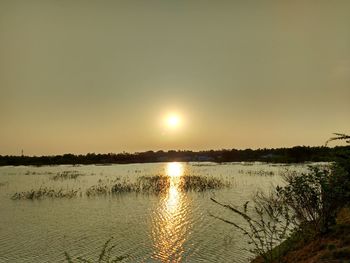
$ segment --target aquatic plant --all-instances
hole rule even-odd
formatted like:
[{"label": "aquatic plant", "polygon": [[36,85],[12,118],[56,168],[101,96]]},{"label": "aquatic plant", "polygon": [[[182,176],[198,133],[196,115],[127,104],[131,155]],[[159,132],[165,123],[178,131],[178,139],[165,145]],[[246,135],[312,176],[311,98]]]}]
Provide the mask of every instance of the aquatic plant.
[{"label": "aquatic plant", "polygon": [[[99,181],[99,184],[92,186],[86,190],[86,195],[90,197],[91,196],[106,195],[112,194],[113,195],[129,193],[152,194],[157,195],[165,193],[169,190],[171,183],[172,178],[168,176],[158,175],[151,176],[142,176],[138,178],[135,182],[115,180],[110,184],[107,182]],[[202,191],[218,189],[230,186],[230,182],[224,182],[222,179],[201,176],[187,175],[183,175],[185,176],[178,177],[176,185],[179,191],[187,192],[190,191],[202,192]]]},{"label": "aquatic plant", "polygon": [[106,195],[110,194],[110,187],[101,183],[97,184],[99,185],[95,185],[90,187],[86,190],[86,194],[88,197],[93,196],[102,195]]},{"label": "aquatic plant", "polygon": [[64,171],[60,173],[58,173],[52,177],[51,178],[51,179],[56,181],[57,180],[62,180],[73,179],[77,179],[79,176],[83,175],[77,171]]},{"label": "aquatic plant", "polygon": [[40,187],[40,188],[36,190],[32,189],[27,191],[21,192],[17,192],[10,198],[13,200],[22,200],[20,199],[34,200],[48,198],[70,198],[77,197],[80,192],[79,190],[73,190],[75,189],[68,190],[62,189],[64,188],[57,189],[45,187]]},{"label": "aquatic plant", "polygon": [[117,246],[115,245],[110,245],[111,240],[112,242],[113,237],[109,239],[108,239],[103,246],[98,256],[97,260],[87,259],[89,258],[78,257],[74,259],[70,256],[68,252],[64,252],[65,258],[65,260],[69,263],[81,262],[84,263],[91,263],[95,262],[100,263],[110,263],[119,262],[129,257],[128,255],[114,256],[112,254],[113,249]]},{"label": "aquatic plant", "polygon": [[[123,181],[118,178],[110,181],[110,180],[105,181],[100,179],[97,185],[94,185],[85,190],[85,195],[88,197],[99,196],[116,195],[128,193],[151,194],[157,195],[165,193],[170,189],[172,178],[168,176],[158,175],[152,176],[141,176],[134,182],[123,180]],[[219,189],[230,186],[230,183],[217,178],[192,175],[186,175],[176,178],[176,186],[179,191],[187,192],[190,191],[202,192],[208,190],[212,190]],[[31,200],[47,198],[70,198],[77,197],[78,195],[82,196],[80,189],[76,190],[72,189],[70,190],[59,188],[61,189],[45,187],[41,187],[38,189],[32,189],[27,191],[14,193],[11,199],[15,200],[26,199]],[[69,178],[70,173],[60,173],[59,176],[63,178]]]},{"label": "aquatic plant", "polygon": [[25,175],[49,175],[53,174],[52,172],[44,171],[45,172],[33,171],[29,171],[29,170],[25,172]]},{"label": "aquatic plant", "polygon": [[8,185],[8,182],[0,182],[0,187],[2,187]]},{"label": "aquatic plant", "polygon": [[165,192],[169,189],[170,185],[170,177],[166,176],[158,175],[154,175],[156,176],[143,176],[139,178],[138,179],[136,188],[138,192],[153,194],[159,194]]},{"label": "aquatic plant", "polygon": [[113,194],[124,193],[135,192],[139,192],[139,188],[138,188],[137,184],[128,182],[123,181],[125,182],[119,182],[113,185],[111,189],[111,193]]},{"label": "aquatic plant", "polygon": [[229,182],[224,182],[221,180],[217,178],[198,176],[190,175],[186,175],[180,178],[179,186],[180,191],[193,191],[202,192],[202,191],[218,189],[230,186]]},{"label": "aquatic plant", "polygon": [[245,170],[241,169],[237,171],[239,172],[237,173],[242,174],[250,175],[265,176],[272,176],[276,174],[272,171],[260,170]]}]

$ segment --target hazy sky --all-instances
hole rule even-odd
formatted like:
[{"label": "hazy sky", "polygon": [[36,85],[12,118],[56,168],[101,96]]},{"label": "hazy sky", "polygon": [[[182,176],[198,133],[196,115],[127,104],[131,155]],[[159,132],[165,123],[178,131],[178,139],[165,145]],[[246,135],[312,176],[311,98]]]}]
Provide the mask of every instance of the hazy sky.
[{"label": "hazy sky", "polygon": [[[249,1],[161,0],[126,1],[52,0],[0,0],[0,154],[20,154],[22,148],[27,155],[71,153],[137,151],[166,149],[202,149],[275,147],[301,145],[321,145],[335,132],[350,133],[350,1],[264,0]],[[170,112],[177,112],[181,118],[181,126],[173,131],[164,126],[164,116]]]}]

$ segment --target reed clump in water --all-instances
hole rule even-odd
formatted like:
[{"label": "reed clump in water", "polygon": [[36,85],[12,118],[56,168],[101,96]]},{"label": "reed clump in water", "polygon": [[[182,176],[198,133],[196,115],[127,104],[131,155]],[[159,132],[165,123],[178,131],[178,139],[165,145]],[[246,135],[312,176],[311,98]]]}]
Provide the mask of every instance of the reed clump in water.
[{"label": "reed clump in water", "polygon": [[238,173],[241,174],[253,175],[262,176],[273,176],[276,174],[272,171],[260,170],[239,170]]},{"label": "reed clump in water", "polygon": [[[149,194],[159,195],[167,192],[174,181],[176,181],[175,185],[179,191],[186,192],[191,191],[202,192],[208,190],[215,190],[230,186],[230,183],[217,178],[191,175],[185,175],[174,179],[168,176],[158,175],[152,176],[142,176],[137,179],[136,182],[131,182],[126,180],[122,181],[118,178],[112,181],[105,181],[99,180],[98,184],[90,187],[85,191],[86,197],[101,196],[116,195],[128,193]],[[73,189],[69,190],[45,187],[40,187],[38,190],[32,189],[28,191],[20,192],[16,192],[11,198],[14,200],[21,200],[25,199],[30,200],[34,200],[48,198],[71,198],[83,195],[80,189],[76,190]]]},{"label": "reed clump in water", "polygon": [[51,179],[56,181],[59,180],[76,179],[80,176],[83,175],[77,171],[64,171],[60,173],[58,173],[52,177],[51,178]]},{"label": "reed clump in water", "polygon": [[91,196],[106,195],[110,194],[110,188],[109,186],[105,184],[99,183],[100,184],[89,187],[86,191],[86,195],[89,197]]},{"label": "reed clump in water", "polygon": [[180,191],[191,191],[202,192],[208,190],[212,190],[219,189],[230,186],[229,182],[225,182],[220,179],[216,178],[207,177],[191,175],[186,175],[180,178],[179,186]]},{"label": "reed clump in water", "polygon": [[111,182],[104,182],[100,180],[98,184],[90,187],[86,191],[86,195],[90,197],[93,196],[104,195],[108,195],[110,194],[115,195],[129,193],[152,194],[159,194],[167,191],[170,186],[170,179],[166,176],[156,175],[154,176],[143,176],[138,178],[135,182],[131,182],[126,180],[122,181],[118,178],[110,183]]},{"label": "reed clump in water", "polygon": [[0,187],[7,186],[8,184],[8,182],[0,182]]},{"label": "reed clump in water", "polygon": [[41,172],[43,171],[29,171],[29,170],[25,172],[25,175],[50,175],[54,173],[47,171]]},{"label": "reed clump in water", "polygon": [[[94,185],[87,189],[86,194],[88,196],[108,195],[111,194],[113,195],[129,193],[150,194],[158,195],[167,192],[171,186],[172,178],[168,176],[158,175],[152,176],[142,176],[137,179],[136,182],[125,181],[114,181],[112,185],[105,182],[100,181],[98,185]],[[222,179],[200,176],[189,175],[185,175],[175,179],[176,183],[175,184],[179,191],[187,192],[190,191],[202,192],[208,190],[212,190],[219,189],[230,186],[230,182],[224,182]]]},{"label": "reed clump in water", "polygon": [[36,190],[32,189],[28,191],[20,192],[16,192],[10,199],[17,200],[25,199],[30,200],[37,200],[47,198],[73,198],[78,196],[80,192],[79,190],[73,190],[75,189],[69,190],[64,190],[63,188],[57,189],[50,188],[46,187],[40,187],[40,188]]},{"label": "reed clump in water", "polygon": [[155,176],[143,176],[139,178],[138,177],[137,185],[137,191],[145,194],[160,194],[167,191],[168,188],[169,190],[170,184],[170,178],[167,176],[157,175],[153,175]]},{"label": "reed clump in water", "polygon": [[113,185],[111,189],[111,193],[114,194],[125,193],[136,192],[140,192],[137,184],[124,181],[125,182],[119,182]]}]

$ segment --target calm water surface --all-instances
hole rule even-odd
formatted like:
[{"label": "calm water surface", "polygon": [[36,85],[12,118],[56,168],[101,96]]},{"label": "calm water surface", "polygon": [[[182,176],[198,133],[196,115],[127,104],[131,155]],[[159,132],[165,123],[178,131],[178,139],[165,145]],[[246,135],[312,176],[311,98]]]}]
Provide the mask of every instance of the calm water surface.
[{"label": "calm water surface", "polygon": [[[237,206],[241,206],[250,199],[257,190],[267,191],[270,187],[282,183],[281,174],[287,170],[305,171],[306,165],[285,166],[256,163],[231,163],[218,165],[211,163],[158,163],[156,164],[138,164],[97,166],[93,165],[83,166],[0,167],[0,262],[64,262],[64,251],[69,252],[72,257],[79,256],[96,258],[103,244],[112,237],[116,255],[130,255],[122,262],[248,262],[252,255],[246,251],[247,245],[242,235],[229,225],[210,217],[209,213],[240,222],[239,218],[210,201],[211,196],[223,202]],[[133,181],[142,176],[159,175],[170,176],[170,187],[166,193],[155,195],[129,193],[113,196],[88,197],[84,194],[87,188],[101,182],[111,182],[117,178],[120,180]],[[178,188],[179,179],[185,174],[213,177],[230,182],[231,186],[223,189],[203,192],[181,192]],[[11,200],[11,196],[16,192],[28,191],[40,187],[48,187],[70,189],[79,189],[81,196],[71,199]],[[53,175],[65,171],[75,171],[81,175],[77,179],[52,180]]]}]

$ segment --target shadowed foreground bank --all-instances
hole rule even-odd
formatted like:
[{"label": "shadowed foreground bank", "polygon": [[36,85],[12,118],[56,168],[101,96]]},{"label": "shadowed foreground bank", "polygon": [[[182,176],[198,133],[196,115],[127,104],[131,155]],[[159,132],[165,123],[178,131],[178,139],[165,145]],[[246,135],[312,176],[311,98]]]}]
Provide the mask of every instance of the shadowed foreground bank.
[{"label": "shadowed foreground bank", "polygon": [[[296,233],[289,238],[284,242],[273,250],[272,253],[277,257],[271,262],[299,263],[338,262],[342,262],[346,263],[350,262],[350,208],[344,208],[338,213],[337,220],[337,224],[331,227],[327,233],[321,234],[314,236],[310,236],[304,233]],[[251,262],[254,263],[261,263],[265,262],[262,257],[258,257]],[[276,254],[280,254],[278,258]]]},{"label": "shadowed foreground bank", "polygon": [[[232,213],[233,219],[219,215],[211,215],[215,218],[231,225],[249,238],[248,244],[252,246],[250,251],[258,257],[253,262],[275,263],[280,262],[290,263],[295,262],[315,263],[320,262],[349,262],[350,256],[350,151],[346,150],[336,156],[335,162],[325,166],[310,166],[308,171],[303,173],[286,173],[283,177],[285,184],[271,189],[270,194],[257,193],[253,201],[253,207],[248,209],[248,201],[244,204],[243,209],[234,207],[229,204],[220,202],[212,198],[214,202]],[[350,145],[350,135],[336,134],[337,136],[330,139],[327,143],[334,140],[344,140]],[[244,219],[246,224],[236,224],[237,217]]]}]

